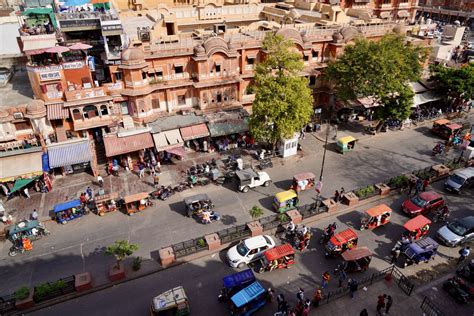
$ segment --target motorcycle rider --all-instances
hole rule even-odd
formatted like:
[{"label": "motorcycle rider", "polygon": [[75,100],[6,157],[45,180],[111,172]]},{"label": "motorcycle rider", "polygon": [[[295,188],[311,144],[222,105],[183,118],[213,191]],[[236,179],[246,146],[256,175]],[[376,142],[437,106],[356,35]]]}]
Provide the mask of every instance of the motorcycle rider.
[{"label": "motorcycle rider", "polygon": [[335,231],[337,227],[337,225],[334,221],[334,223],[327,225],[329,226],[324,229],[323,237],[322,235],[320,242],[322,243],[329,240],[334,234]]},{"label": "motorcycle rider", "polygon": [[292,220],[291,219],[286,228],[287,234],[288,235],[294,235],[295,233],[296,227]]},{"label": "motorcycle rider", "polygon": [[443,144],[439,143],[438,144],[437,143],[433,149],[433,154],[439,154],[443,153],[443,152],[445,148],[445,146]]},{"label": "motorcycle rider", "polygon": [[450,213],[449,209],[448,209],[447,205],[445,205],[440,209],[439,209],[435,215],[437,221],[438,220],[446,220],[448,217]]}]

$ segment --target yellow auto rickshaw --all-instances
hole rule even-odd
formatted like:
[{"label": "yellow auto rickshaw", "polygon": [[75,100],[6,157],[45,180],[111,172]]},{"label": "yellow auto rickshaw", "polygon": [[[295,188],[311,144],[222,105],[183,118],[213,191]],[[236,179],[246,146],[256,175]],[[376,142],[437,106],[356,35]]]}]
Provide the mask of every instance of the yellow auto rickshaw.
[{"label": "yellow auto rickshaw", "polygon": [[345,153],[353,150],[355,146],[357,139],[351,136],[345,136],[340,138],[339,138],[336,143],[337,145],[337,150],[343,154]]},{"label": "yellow auto rickshaw", "polygon": [[275,195],[275,200],[274,198],[273,206],[276,211],[280,213],[285,213],[285,212],[296,208],[298,204],[299,201],[297,193],[293,190],[288,190],[286,191],[280,192]]}]

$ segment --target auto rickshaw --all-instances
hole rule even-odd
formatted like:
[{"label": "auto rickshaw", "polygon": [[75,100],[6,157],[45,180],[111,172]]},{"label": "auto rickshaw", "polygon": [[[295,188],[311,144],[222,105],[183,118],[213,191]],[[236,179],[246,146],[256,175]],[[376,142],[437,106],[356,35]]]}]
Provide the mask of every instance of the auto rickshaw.
[{"label": "auto rickshaw", "polygon": [[9,251],[9,255],[13,257],[20,253],[32,250],[32,241],[37,240],[44,236],[49,234],[49,231],[45,228],[43,224],[36,220],[24,220],[13,225],[8,231],[8,238],[13,244]]},{"label": "auto rickshaw", "polygon": [[415,241],[420,239],[428,233],[430,226],[428,226],[432,223],[429,219],[422,215],[419,215],[415,217],[406,222],[403,226],[406,230],[402,235],[412,241]]},{"label": "auto rickshaw", "polygon": [[437,252],[439,245],[432,238],[428,237],[423,239],[412,243],[402,244],[400,248],[400,252],[404,260],[403,267],[413,264],[417,264],[421,262],[427,262],[431,259],[433,259]]},{"label": "auto rickshaw", "polygon": [[325,256],[327,257],[339,255],[343,253],[347,250],[352,250],[350,249],[356,248],[358,240],[358,235],[351,229],[349,228],[345,230],[334,235],[325,246],[326,250]]},{"label": "auto rickshaw", "polygon": [[337,150],[343,154],[345,153],[353,150],[355,146],[357,139],[351,136],[345,136],[340,138],[339,138],[336,143],[337,147]]},{"label": "auto rickshaw", "polygon": [[304,172],[306,173],[302,173],[294,175],[291,189],[292,189],[297,192],[298,192],[310,189],[314,187],[316,182],[315,181],[316,178],[314,174],[310,172]]},{"label": "auto rickshaw", "polygon": [[372,252],[368,248],[364,247],[359,247],[361,248],[356,248],[349,251],[344,252],[342,255],[343,261],[342,268],[347,272],[361,272],[365,271],[369,267],[372,257]]},{"label": "auto rickshaw", "polygon": [[449,139],[458,133],[463,129],[463,126],[452,122],[446,119],[442,119],[434,121],[432,129],[432,132],[436,134],[444,139]]},{"label": "auto rickshaw", "polygon": [[254,274],[251,269],[248,269],[226,276],[223,279],[223,287],[218,297],[218,301],[221,302],[226,301],[232,296],[239,291],[252,283],[256,281]]},{"label": "auto rickshaw", "polygon": [[266,304],[267,300],[267,292],[259,282],[253,282],[253,283],[244,288],[232,296],[230,300],[230,314],[234,316],[248,316],[252,315]]},{"label": "auto rickshaw", "polygon": [[119,197],[118,193],[112,193],[99,196],[97,196],[94,200],[94,205],[95,213],[100,216],[104,216],[106,214],[104,213],[112,212],[117,210],[116,199],[117,201]]},{"label": "auto rickshaw", "polygon": [[186,207],[187,216],[189,217],[196,216],[200,218],[202,217],[201,215],[203,211],[210,211],[214,206],[214,205],[211,200],[208,196],[207,194],[196,194],[198,195],[191,196],[184,199],[184,200]]},{"label": "auto rickshaw", "polygon": [[385,204],[381,204],[376,206],[365,211],[365,213],[361,221],[361,226],[360,230],[369,229],[373,229],[380,226],[387,224],[390,220],[392,209]]},{"label": "auto rickshaw", "polygon": [[274,198],[273,206],[276,211],[280,213],[284,213],[289,210],[295,209],[297,206],[299,201],[297,193],[293,190],[288,190],[286,191],[280,192],[275,195],[275,200]]},{"label": "auto rickshaw", "polygon": [[150,314],[160,316],[167,316],[171,315],[176,316],[183,316],[190,315],[190,311],[189,302],[186,294],[183,287],[179,286],[165,292],[153,298],[150,309]]},{"label": "auto rickshaw", "polygon": [[284,244],[275,247],[271,249],[265,251],[263,255],[259,261],[259,273],[268,271],[272,271],[278,269],[288,268],[295,263],[295,254],[294,250],[290,244]]},{"label": "auto rickshaw", "polygon": [[124,211],[130,216],[137,212],[139,212],[147,208],[148,207],[153,205],[149,198],[149,193],[145,192],[141,192],[136,194],[130,195],[123,198],[123,203]]},{"label": "auto rickshaw", "polygon": [[86,214],[86,210],[82,205],[79,199],[74,200],[59,204],[56,205],[53,210],[55,219],[57,223],[66,224],[67,222],[75,219],[81,217]]}]

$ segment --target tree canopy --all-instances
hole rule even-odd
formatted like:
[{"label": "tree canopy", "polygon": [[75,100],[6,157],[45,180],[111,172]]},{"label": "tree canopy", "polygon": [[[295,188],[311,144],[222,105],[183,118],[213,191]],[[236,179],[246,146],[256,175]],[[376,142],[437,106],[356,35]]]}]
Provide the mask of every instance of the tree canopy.
[{"label": "tree canopy", "polygon": [[119,266],[121,261],[122,261],[127,257],[132,255],[139,248],[138,245],[134,244],[130,244],[127,240],[118,240],[112,245],[107,247],[104,254],[114,256],[117,262],[117,266]]},{"label": "tree canopy", "polygon": [[474,65],[470,63],[459,68],[450,68],[440,65],[433,65],[430,67],[431,75],[431,79],[437,84],[438,90],[444,94],[448,99],[449,102],[456,108],[473,99],[474,99]]},{"label": "tree canopy", "polygon": [[376,113],[380,119],[392,118],[405,119],[410,115],[414,94],[410,87],[408,82],[419,80],[422,72],[422,62],[426,59],[428,52],[425,48],[413,45],[405,40],[403,36],[391,34],[385,36],[379,41],[370,41],[364,38],[355,39],[355,44],[346,46],[343,54],[335,61],[330,62],[326,71],[329,78],[334,84],[338,98],[344,100],[354,100],[358,98],[370,97],[382,106]]},{"label": "tree canopy", "polygon": [[256,94],[252,109],[252,114],[249,121],[249,127],[252,134],[257,141],[267,142],[275,146],[279,140],[291,137],[308,123],[313,110],[313,101],[312,92],[308,85],[308,79],[298,74],[304,68],[301,56],[296,50],[293,43],[279,35],[267,34],[263,42],[263,48],[267,55],[265,60],[257,65],[255,77],[255,88]]}]

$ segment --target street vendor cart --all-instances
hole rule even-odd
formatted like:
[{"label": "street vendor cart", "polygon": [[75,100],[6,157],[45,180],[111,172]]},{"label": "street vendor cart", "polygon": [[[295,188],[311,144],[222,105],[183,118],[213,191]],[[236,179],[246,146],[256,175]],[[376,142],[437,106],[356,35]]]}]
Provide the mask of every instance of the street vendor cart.
[{"label": "street vendor cart", "polygon": [[432,133],[436,134],[444,139],[449,139],[458,133],[463,129],[463,126],[459,124],[453,123],[450,121],[446,119],[441,119],[433,122]]},{"label": "street vendor cart", "polygon": [[422,215],[419,215],[415,217],[406,222],[403,226],[405,229],[403,236],[407,237],[409,240],[414,241],[421,239],[423,236],[427,235],[427,234],[429,230],[431,222],[432,223],[429,219]]},{"label": "street vendor cart", "polygon": [[293,190],[289,190],[281,192],[280,192],[275,195],[275,198],[273,204],[274,209],[279,213],[285,213],[285,212],[296,208],[298,204],[299,201],[297,193]]},{"label": "street vendor cart", "polygon": [[165,292],[153,298],[150,309],[150,314],[153,316],[183,316],[190,315],[190,311],[189,302],[186,294],[183,287],[179,286]]},{"label": "street vendor cart", "polygon": [[331,237],[329,241],[325,246],[326,254],[325,252],[326,257],[337,256],[343,253],[348,250],[356,248],[358,241],[358,237],[356,233],[351,229],[349,228],[345,230],[338,233]]},{"label": "street vendor cart", "polygon": [[96,197],[94,201],[94,207],[96,214],[100,216],[104,216],[105,214],[106,213],[116,211],[117,209],[116,201],[120,198],[119,197],[118,193],[114,192],[114,193],[107,194],[99,196]]},{"label": "street vendor cart", "polygon": [[284,244],[275,247],[271,249],[265,251],[258,263],[259,267],[258,271],[260,273],[268,271],[272,271],[278,269],[288,268],[295,263],[295,254],[294,250],[290,244]]},{"label": "street vendor cart", "polygon": [[368,248],[364,247],[359,247],[343,253],[342,257],[344,261],[342,266],[345,272],[361,272],[365,271],[369,267],[372,257],[372,252]]},{"label": "street vendor cart", "polygon": [[381,204],[376,206],[365,211],[365,213],[361,221],[361,226],[360,230],[369,229],[373,229],[377,227],[382,226],[386,224],[390,221],[390,217],[393,210],[385,204]]},{"label": "street vendor cart", "polygon": [[46,229],[42,223],[36,220],[24,220],[13,225],[9,227],[8,232],[8,239],[12,242],[12,246],[9,251],[9,255],[13,257],[20,253],[32,250],[32,242],[39,239],[44,236],[48,235],[49,231]]},{"label": "street vendor cart", "polygon": [[357,139],[351,136],[346,136],[339,138],[336,143],[338,151],[343,154],[345,153],[353,150],[355,146]]},{"label": "street vendor cart", "polygon": [[143,192],[123,197],[123,203],[124,211],[130,216],[147,208],[148,207],[153,205],[149,198],[149,194],[146,192]]},{"label": "street vendor cart", "polygon": [[306,173],[302,173],[294,175],[293,180],[292,186],[291,188],[297,192],[298,192],[310,189],[314,187],[315,185],[315,180],[316,178],[314,174],[310,172],[304,172]]},{"label": "street vendor cart", "polygon": [[81,203],[79,199],[78,199],[56,205],[53,210],[55,219],[58,223],[65,224],[69,221],[79,218],[86,214],[86,211],[84,207]]}]

